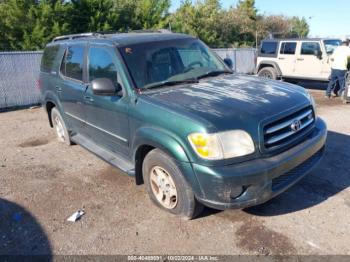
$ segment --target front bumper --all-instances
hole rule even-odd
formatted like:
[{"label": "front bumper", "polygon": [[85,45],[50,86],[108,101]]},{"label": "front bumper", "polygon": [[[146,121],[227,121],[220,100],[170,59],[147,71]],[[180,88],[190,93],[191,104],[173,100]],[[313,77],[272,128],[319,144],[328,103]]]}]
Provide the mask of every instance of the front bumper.
[{"label": "front bumper", "polygon": [[[327,133],[327,129],[324,121],[318,118],[313,131],[302,143],[278,155],[268,158],[255,159],[255,160],[233,165],[216,167],[211,167],[194,164],[192,166],[198,180],[201,189],[196,196],[198,200],[207,206],[218,209],[237,208],[243,208],[263,203],[283,192],[296,183],[308,173],[319,161],[323,157]],[[240,196],[234,195],[238,188],[244,189]]]}]

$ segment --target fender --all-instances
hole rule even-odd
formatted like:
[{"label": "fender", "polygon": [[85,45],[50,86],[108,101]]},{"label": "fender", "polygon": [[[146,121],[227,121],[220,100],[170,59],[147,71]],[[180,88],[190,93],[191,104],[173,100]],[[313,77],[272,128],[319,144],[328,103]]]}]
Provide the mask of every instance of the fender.
[{"label": "fender", "polygon": [[47,102],[53,102],[56,106],[57,108],[61,113],[62,109],[61,111],[62,106],[61,105],[60,100],[55,92],[51,91],[52,90],[47,90],[43,95],[42,103],[45,107]]},{"label": "fender", "polygon": [[[136,156],[139,149],[144,145],[152,146],[152,147],[160,149],[165,152],[170,156],[176,161],[179,168],[187,181],[191,186],[196,196],[203,196],[203,191],[200,186],[197,176],[193,170],[190,158],[186,152],[183,145],[181,145],[181,142],[177,140],[175,135],[166,130],[157,128],[149,127],[142,127],[137,130],[134,136],[135,138],[132,144],[133,154],[133,158],[137,164]],[[136,184],[142,184],[142,179],[138,175],[139,173],[136,169]]]},{"label": "fender", "polygon": [[262,65],[270,65],[276,69],[277,73],[278,76],[282,76],[282,72],[279,66],[276,62],[272,61],[264,60],[262,61],[261,61],[257,67],[257,68],[256,72],[257,74],[260,69]]},{"label": "fender", "polygon": [[63,115],[62,106],[60,100],[55,92],[51,91],[52,90],[48,90],[43,93],[42,95],[42,99],[41,103],[47,114],[48,115],[51,127],[52,127],[52,125],[49,114],[46,107],[47,102],[51,102],[55,104],[57,109],[58,109],[61,114],[62,115]]},{"label": "fender", "polygon": [[174,135],[170,134],[169,131],[158,128],[150,127],[141,127],[135,132],[134,139],[132,143],[133,155],[133,159],[135,159],[137,151],[141,145],[148,145],[162,150],[168,154],[178,162],[185,162],[189,163],[190,161],[183,147],[180,142],[176,140]]}]

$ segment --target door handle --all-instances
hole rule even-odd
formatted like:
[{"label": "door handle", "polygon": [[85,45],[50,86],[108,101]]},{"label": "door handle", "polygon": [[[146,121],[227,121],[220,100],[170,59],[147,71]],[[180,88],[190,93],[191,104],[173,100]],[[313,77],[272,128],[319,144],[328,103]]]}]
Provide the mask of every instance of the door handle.
[{"label": "door handle", "polygon": [[299,58],[296,60],[300,61],[304,61],[304,59],[303,58]]},{"label": "door handle", "polygon": [[88,96],[84,96],[84,98],[86,101],[93,102],[94,100],[92,97]]},{"label": "door handle", "polygon": [[58,86],[54,87],[56,88],[57,92],[62,92],[62,88]]},{"label": "door handle", "polygon": [[277,58],[280,60],[285,60],[285,58]]}]

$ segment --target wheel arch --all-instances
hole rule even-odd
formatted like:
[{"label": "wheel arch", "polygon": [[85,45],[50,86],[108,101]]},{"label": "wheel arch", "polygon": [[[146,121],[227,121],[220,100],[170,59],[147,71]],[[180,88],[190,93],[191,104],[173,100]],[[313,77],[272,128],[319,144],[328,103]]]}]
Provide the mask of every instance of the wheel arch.
[{"label": "wheel arch", "polygon": [[43,105],[48,116],[49,123],[51,127],[53,127],[53,123],[51,117],[51,112],[54,107],[56,107],[61,113],[61,105],[59,99],[56,94],[50,91],[46,91],[44,95],[45,98],[42,101],[42,105]]},{"label": "wheel arch", "polygon": [[52,119],[51,114],[53,108],[57,106],[56,105],[53,101],[49,100],[45,102],[45,108],[48,118],[50,126],[51,127],[53,127],[53,123]]},{"label": "wheel arch", "polygon": [[183,147],[174,137],[170,135],[167,131],[149,127],[140,129],[136,132],[132,147],[133,149],[133,157],[135,164],[135,181],[137,185],[143,184],[143,180],[142,169],[143,162],[147,154],[154,149],[159,149],[166,153],[176,161],[181,162],[189,162],[189,159]]},{"label": "wheel arch", "polygon": [[280,68],[276,62],[272,61],[261,61],[258,66],[257,68],[257,72],[255,73],[257,73],[262,69],[268,67],[272,67],[276,70],[278,78],[282,76],[282,72]]}]

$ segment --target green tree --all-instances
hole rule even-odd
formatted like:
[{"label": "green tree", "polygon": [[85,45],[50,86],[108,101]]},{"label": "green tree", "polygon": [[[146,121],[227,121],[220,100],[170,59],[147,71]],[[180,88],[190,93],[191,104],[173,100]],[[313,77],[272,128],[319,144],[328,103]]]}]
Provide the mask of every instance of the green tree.
[{"label": "green tree", "polygon": [[309,32],[309,26],[305,18],[291,17],[293,18],[280,15],[276,16],[277,15],[268,16],[263,18],[262,22],[265,33],[265,36],[272,36],[276,38],[286,38],[297,37],[301,38],[302,37],[307,37]]},{"label": "green tree", "polygon": [[30,27],[26,12],[32,7],[30,6],[36,5],[36,0],[6,0],[1,3],[0,14],[1,19],[0,26],[1,30],[0,37],[1,44],[0,45],[2,50],[21,50],[21,44],[23,41],[23,35],[24,31]]},{"label": "green tree", "polygon": [[255,0],[240,0],[235,8],[231,8],[230,10],[232,18],[239,28],[239,33],[238,38],[235,45],[238,46],[252,46],[255,44],[258,25],[258,12],[255,6]]},{"label": "green tree", "polygon": [[256,20],[257,16],[257,12],[258,12],[255,6],[255,0],[240,0],[237,5],[237,11],[243,15],[248,17],[248,18],[252,20]]},{"label": "green tree", "polygon": [[193,5],[190,0],[185,0],[187,1],[183,1],[179,9],[170,17],[169,21],[173,30],[176,32],[180,32],[190,34],[194,36],[198,37],[211,46],[214,47],[220,46],[220,18],[222,9],[221,8],[219,0],[210,0],[198,1]]},{"label": "green tree", "polygon": [[71,33],[93,32],[96,31],[107,31],[114,30],[118,14],[114,12],[114,0],[72,0],[69,8],[67,18],[69,22],[70,26]]},{"label": "green tree", "polygon": [[63,0],[44,0],[38,1],[34,0],[30,1],[26,0],[6,0],[0,3],[0,15],[2,18],[0,24],[1,33],[0,34],[0,50],[38,50],[43,48],[47,42],[51,40],[55,36],[69,31],[68,23],[65,21],[66,9],[67,4],[65,4]]},{"label": "green tree", "polygon": [[256,37],[260,40],[271,34],[276,37],[304,37],[308,35],[309,27],[305,18],[278,16],[270,16],[260,15],[255,6],[255,0],[240,0],[236,6],[225,11],[220,4],[220,0],[200,0],[196,1],[184,0],[174,13],[169,14],[170,0],[40,0],[0,0],[0,50],[38,50],[43,48],[47,42],[56,36],[65,34],[100,31],[118,31],[122,32],[137,29],[146,29],[169,28],[176,32],[186,33],[198,37],[212,47],[252,46],[256,45]]},{"label": "green tree", "polygon": [[69,31],[69,23],[65,19],[65,14],[68,9],[68,5],[65,4],[64,1],[54,1],[42,0],[36,5],[31,6],[27,14],[27,19],[29,24],[28,28],[25,28],[23,32],[23,42],[20,47],[24,50],[42,50],[46,43],[53,39],[56,36],[68,33]]},{"label": "green tree", "polygon": [[139,28],[148,29],[157,28],[159,25],[164,24],[165,19],[169,15],[168,11],[170,7],[170,0],[144,0],[142,1],[138,1],[136,6],[136,10],[135,11],[137,20],[137,24]]},{"label": "green tree", "polygon": [[309,26],[305,18],[293,17],[290,19],[291,27],[291,32],[294,36],[295,35],[300,38],[307,37],[309,33]]}]

